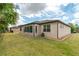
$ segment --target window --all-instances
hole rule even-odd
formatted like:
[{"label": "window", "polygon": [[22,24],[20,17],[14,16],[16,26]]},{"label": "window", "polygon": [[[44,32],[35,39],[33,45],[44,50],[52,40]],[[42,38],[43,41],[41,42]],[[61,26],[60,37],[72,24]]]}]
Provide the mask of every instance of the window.
[{"label": "window", "polygon": [[29,32],[29,27],[26,27],[25,31],[28,32]]},{"label": "window", "polygon": [[50,32],[50,24],[45,24],[43,27],[43,31],[46,32]]},{"label": "window", "polygon": [[43,31],[46,32],[46,25],[43,26]]},{"label": "window", "polygon": [[47,25],[47,32],[50,32],[50,25]]},{"label": "window", "polygon": [[29,27],[29,32],[32,32],[32,26]]},{"label": "window", "polygon": [[29,26],[24,28],[24,32],[32,32],[32,26]]}]

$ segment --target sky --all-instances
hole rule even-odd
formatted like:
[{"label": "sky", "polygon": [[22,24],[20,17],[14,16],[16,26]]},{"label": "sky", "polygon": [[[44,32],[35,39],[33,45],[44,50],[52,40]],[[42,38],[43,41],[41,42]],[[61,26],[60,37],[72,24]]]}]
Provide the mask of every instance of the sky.
[{"label": "sky", "polygon": [[74,23],[75,25],[75,23],[79,24],[79,3],[75,3],[67,2],[66,3],[61,1],[60,2],[56,2],[44,3],[16,3],[16,5],[15,3],[17,12],[19,15],[19,17],[17,22],[16,25],[21,25],[29,23],[35,21],[49,20],[53,20],[57,19],[62,21],[66,23]]}]

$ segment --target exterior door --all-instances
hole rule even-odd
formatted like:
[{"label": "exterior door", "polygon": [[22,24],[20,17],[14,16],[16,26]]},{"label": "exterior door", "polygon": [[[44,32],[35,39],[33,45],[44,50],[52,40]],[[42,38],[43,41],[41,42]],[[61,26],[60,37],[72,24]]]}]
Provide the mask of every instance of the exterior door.
[{"label": "exterior door", "polygon": [[37,25],[35,28],[35,33],[37,33]]}]

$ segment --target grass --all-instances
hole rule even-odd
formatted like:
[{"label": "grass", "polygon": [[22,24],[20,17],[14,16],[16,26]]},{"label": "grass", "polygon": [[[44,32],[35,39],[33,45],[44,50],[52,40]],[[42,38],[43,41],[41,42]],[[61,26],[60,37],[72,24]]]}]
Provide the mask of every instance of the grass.
[{"label": "grass", "polygon": [[64,40],[63,41],[51,40],[39,37],[35,37],[37,38],[28,36],[24,35],[26,34],[17,33],[5,33],[4,35],[3,33],[3,38],[4,39],[0,40],[0,55],[3,56],[79,56],[79,34],[78,33],[74,34],[73,34],[68,38],[67,38]]}]

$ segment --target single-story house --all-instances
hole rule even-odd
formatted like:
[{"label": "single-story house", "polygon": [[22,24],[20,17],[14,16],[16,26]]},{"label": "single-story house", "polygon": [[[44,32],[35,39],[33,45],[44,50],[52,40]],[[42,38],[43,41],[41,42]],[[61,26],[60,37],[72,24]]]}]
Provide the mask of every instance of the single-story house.
[{"label": "single-story house", "polygon": [[9,30],[11,32],[21,32],[22,30],[21,26],[12,26],[14,27],[10,27]]},{"label": "single-story house", "polygon": [[67,24],[66,24],[63,22],[59,20],[45,20],[41,21],[37,21],[23,25],[18,28],[21,28],[21,32],[23,32],[27,34],[27,35],[36,36],[43,36],[49,38],[55,38],[59,39],[67,35],[71,34],[71,27]]}]

